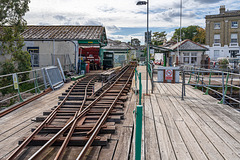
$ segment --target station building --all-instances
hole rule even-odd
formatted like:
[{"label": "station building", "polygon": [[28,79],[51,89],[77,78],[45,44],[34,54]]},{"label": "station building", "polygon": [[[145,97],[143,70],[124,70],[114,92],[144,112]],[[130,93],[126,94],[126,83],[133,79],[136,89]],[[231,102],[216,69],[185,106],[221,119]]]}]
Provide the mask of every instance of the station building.
[{"label": "station building", "polygon": [[212,15],[208,15],[205,17],[206,21],[206,45],[209,49],[208,54],[211,60],[217,60],[217,58],[222,57],[237,57],[238,54],[239,56],[240,46],[240,10],[227,10],[226,11],[225,6],[220,6],[219,13],[220,14]]},{"label": "station building", "polygon": [[94,64],[95,68],[101,68],[103,60],[103,56],[102,47],[107,46],[107,38],[106,34],[105,27],[101,26],[28,26],[22,34],[25,44],[23,50],[28,51],[31,55],[31,62],[33,67],[43,67],[57,64],[57,58],[59,58],[64,68],[66,64],[67,65],[71,65],[72,70],[78,71],[79,69],[80,60],[83,61],[88,61]]}]

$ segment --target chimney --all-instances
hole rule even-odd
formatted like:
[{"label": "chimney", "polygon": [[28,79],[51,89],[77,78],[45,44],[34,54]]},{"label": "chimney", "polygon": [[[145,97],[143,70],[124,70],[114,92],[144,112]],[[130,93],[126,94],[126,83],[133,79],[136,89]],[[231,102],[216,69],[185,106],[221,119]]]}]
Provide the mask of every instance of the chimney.
[{"label": "chimney", "polygon": [[224,14],[225,12],[225,5],[221,5],[219,11],[220,9],[220,14]]}]

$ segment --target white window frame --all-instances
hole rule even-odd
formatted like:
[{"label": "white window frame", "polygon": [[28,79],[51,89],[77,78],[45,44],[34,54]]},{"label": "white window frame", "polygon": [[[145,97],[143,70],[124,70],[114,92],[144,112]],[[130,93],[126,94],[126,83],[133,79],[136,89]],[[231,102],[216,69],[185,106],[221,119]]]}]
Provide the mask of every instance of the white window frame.
[{"label": "white window frame", "polygon": [[231,37],[230,42],[230,47],[238,47],[238,34],[236,33],[231,33],[231,35],[230,39]]},{"label": "white window frame", "polygon": [[215,22],[214,25],[214,29],[221,29],[221,23],[219,22]]},{"label": "white window frame", "polygon": [[220,39],[220,37],[221,39],[220,34],[214,34],[214,46],[221,46]]},{"label": "white window frame", "polygon": [[236,21],[232,21],[231,24],[231,28],[238,28],[238,22]]},{"label": "white window frame", "polygon": [[[199,52],[183,52],[183,63],[188,64],[197,64],[197,53]],[[192,63],[193,58],[196,59],[194,63]],[[187,61],[185,61],[186,58]],[[188,55],[185,55],[186,54]]]}]

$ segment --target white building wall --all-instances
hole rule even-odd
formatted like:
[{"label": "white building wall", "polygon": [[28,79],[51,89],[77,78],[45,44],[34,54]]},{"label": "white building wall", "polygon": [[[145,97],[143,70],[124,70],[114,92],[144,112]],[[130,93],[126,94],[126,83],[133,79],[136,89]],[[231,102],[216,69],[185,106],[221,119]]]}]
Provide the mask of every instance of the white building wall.
[{"label": "white building wall", "polygon": [[[209,47],[209,45],[204,46],[206,47],[210,50],[205,52],[207,53],[206,54],[210,57],[210,61],[215,61],[218,59],[216,58],[225,57],[231,57],[231,55],[229,51],[232,50],[239,50],[239,54],[240,52],[240,47],[229,47],[228,45],[224,45],[224,47],[218,46]],[[219,51],[219,56],[214,55],[214,51],[216,51],[214,50]]]},{"label": "white building wall", "polygon": [[[27,51],[27,47],[39,47],[39,67],[49,66],[52,65],[52,58],[51,54],[61,55],[68,54],[69,54],[69,56],[72,64],[73,62],[74,64],[75,56],[75,44],[69,41],[31,41],[25,41],[25,45],[23,49],[23,50]],[[55,64],[57,63],[56,61]],[[77,49],[78,51],[78,48]]]}]

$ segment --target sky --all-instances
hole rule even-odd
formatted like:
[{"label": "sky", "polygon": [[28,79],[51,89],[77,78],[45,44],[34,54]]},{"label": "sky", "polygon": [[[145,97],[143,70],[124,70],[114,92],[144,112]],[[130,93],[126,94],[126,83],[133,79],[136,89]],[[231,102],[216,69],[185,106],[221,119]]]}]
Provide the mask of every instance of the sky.
[{"label": "sky", "polygon": [[[25,18],[27,21],[28,25],[103,25],[106,29],[108,39],[119,40],[125,42],[129,42],[133,38],[138,38],[143,45],[144,41],[144,32],[146,32],[147,20],[147,15],[146,13],[147,9],[146,5],[135,5],[139,0],[31,0],[29,7],[30,11],[26,12]],[[149,29],[153,32],[159,32],[166,31],[168,41],[172,36],[175,29],[180,27],[180,0],[149,0]],[[186,27],[190,25],[198,25],[201,27],[205,28],[205,16],[208,15],[219,14],[219,9],[220,5],[225,5],[226,10],[240,10],[240,0],[182,0],[183,7],[182,10],[183,14],[182,19],[182,27]]]}]

